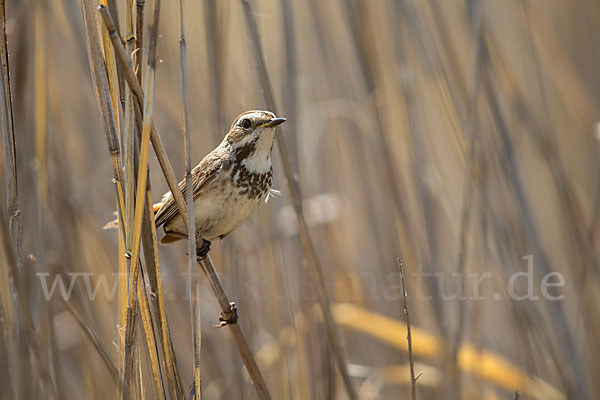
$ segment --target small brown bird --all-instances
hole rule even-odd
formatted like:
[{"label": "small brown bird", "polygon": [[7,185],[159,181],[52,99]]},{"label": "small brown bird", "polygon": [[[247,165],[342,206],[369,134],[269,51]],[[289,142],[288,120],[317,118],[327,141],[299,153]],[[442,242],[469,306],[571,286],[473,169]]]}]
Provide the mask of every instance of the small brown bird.
[{"label": "small brown bird", "polygon": [[[247,220],[269,197],[272,183],[272,170],[271,153],[276,127],[285,121],[285,118],[277,118],[272,112],[253,110],[244,113],[237,117],[223,141],[192,170],[195,227],[197,234],[205,240],[205,246],[210,246],[210,241],[223,238]],[[162,245],[187,237],[187,228],[172,195],[169,191],[164,196],[161,203],[156,206],[155,222],[157,227],[163,226],[165,235],[161,240]],[[184,180],[178,184],[184,197],[187,189]]]}]

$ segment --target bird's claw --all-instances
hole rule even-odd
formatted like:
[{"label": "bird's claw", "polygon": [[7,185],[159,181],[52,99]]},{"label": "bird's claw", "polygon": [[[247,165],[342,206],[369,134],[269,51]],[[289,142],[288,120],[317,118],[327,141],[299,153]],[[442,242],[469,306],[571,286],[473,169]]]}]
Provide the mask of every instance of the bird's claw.
[{"label": "bird's claw", "polygon": [[224,312],[222,312],[219,318],[219,324],[215,326],[217,327],[223,327],[232,324],[236,324],[238,319],[237,308],[235,302],[230,302],[230,306],[228,311]]},{"label": "bird's claw", "polygon": [[208,254],[211,248],[211,242],[202,238],[198,238],[203,240],[202,241],[202,246],[198,246],[196,249],[197,260],[200,261],[207,257]]}]

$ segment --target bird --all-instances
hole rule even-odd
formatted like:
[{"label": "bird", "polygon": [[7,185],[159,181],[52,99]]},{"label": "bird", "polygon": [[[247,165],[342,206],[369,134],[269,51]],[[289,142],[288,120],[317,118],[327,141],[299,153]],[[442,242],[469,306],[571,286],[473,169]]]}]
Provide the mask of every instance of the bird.
[{"label": "bird", "polygon": [[[285,118],[277,117],[271,111],[251,110],[239,115],[233,122],[228,132],[220,144],[202,159],[198,165],[192,169],[192,187],[194,202],[193,210],[197,238],[202,238],[204,253],[209,251],[211,242],[217,239],[222,239],[245,222],[258,208],[268,200],[272,189],[272,161],[271,157],[276,127],[285,122]],[[170,190],[163,196],[162,201],[154,206],[156,228],[163,227],[165,235],[160,240],[161,244],[168,244],[187,237],[187,227]],[[187,189],[185,179],[178,184],[185,199]]]}]

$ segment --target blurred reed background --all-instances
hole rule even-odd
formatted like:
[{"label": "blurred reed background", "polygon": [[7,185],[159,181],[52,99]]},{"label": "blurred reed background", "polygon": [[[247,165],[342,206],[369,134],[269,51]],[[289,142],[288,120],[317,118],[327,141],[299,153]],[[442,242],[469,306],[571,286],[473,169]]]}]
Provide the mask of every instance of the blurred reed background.
[{"label": "blurred reed background", "polygon": [[[598,49],[600,5],[597,1],[515,0],[495,1],[375,0],[302,1],[251,0],[278,109],[288,120],[281,130],[299,186],[312,241],[324,271],[334,318],[342,339],[352,381],[360,399],[411,398],[398,258],[403,259],[408,295],[419,399],[599,399],[600,336],[598,243],[600,82]],[[11,157],[9,94],[3,79],[4,186],[8,209],[2,208],[0,398],[104,399],[118,397],[124,333],[118,274],[125,261],[117,230],[101,230],[116,209],[113,170],[91,76],[82,4],[88,5],[97,26],[104,29],[94,0],[7,0],[6,21],[18,185],[18,208]],[[274,151],[274,187],[283,191],[223,242],[213,244],[211,254],[230,298],[237,302],[242,327],[274,399],[348,399],[325,336],[315,285],[311,283],[278,153]],[[241,1],[188,1],[185,7],[192,157],[194,165],[222,139],[234,117],[247,109],[266,109]],[[153,118],[179,181],[185,172],[179,36],[179,2],[164,2],[161,6]],[[201,380],[204,399],[257,399],[227,328],[214,329],[220,311],[207,281],[201,276]],[[183,391],[192,383],[193,360],[186,243],[158,248],[162,294],[148,282],[149,299],[162,298]],[[133,351],[137,395],[146,398],[181,396],[157,387],[143,333],[138,329]],[[126,33],[126,6],[133,4],[133,15],[145,6],[142,50],[135,52],[139,68],[145,68],[151,34],[147,29],[155,2],[115,0],[121,32],[130,52],[136,45]],[[127,127],[123,104],[131,104],[131,95],[111,83],[120,139],[126,137]],[[150,149],[149,176],[154,201],[169,189],[154,154]],[[90,32],[104,40],[103,52],[109,77],[115,56],[105,31]],[[543,291],[543,283],[561,283],[565,284]],[[145,266],[151,264],[144,245]]]}]

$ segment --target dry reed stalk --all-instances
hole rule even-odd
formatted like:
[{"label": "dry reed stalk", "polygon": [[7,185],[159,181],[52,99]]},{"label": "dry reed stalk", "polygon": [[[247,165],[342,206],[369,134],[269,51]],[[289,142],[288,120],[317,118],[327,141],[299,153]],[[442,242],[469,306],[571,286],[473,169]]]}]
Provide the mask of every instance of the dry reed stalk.
[{"label": "dry reed stalk", "polygon": [[44,3],[40,3],[36,9],[35,18],[35,51],[34,92],[35,138],[35,170],[37,214],[36,219],[38,236],[38,250],[37,261],[45,269],[44,228],[44,215],[47,202],[47,176],[46,172],[47,156],[47,125],[48,113],[47,94],[48,90],[47,83],[47,50],[48,44],[46,40],[48,32],[47,22],[47,11]]},{"label": "dry reed stalk", "polygon": [[[317,256],[311,239],[304,215],[302,200],[299,184],[294,177],[292,166],[287,153],[284,136],[278,133],[276,139],[284,173],[293,208],[295,212],[298,231],[303,250],[309,266],[310,276],[317,290],[319,302],[324,315],[324,322],[328,340],[337,363],[338,369],[342,378],[348,395],[351,400],[358,400],[357,394],[347,370],[345,355],[339,334],[333,320],[323,269]],[[253,10],[249,0],[241,0],[252,50],[264,101],[268,109],[277,115],[277,109],[262,47],[259,33]]]},{"label": "dry reed stalk", "polygon": [[[41,321],[40,331],[36,346],[39,352],[38,356],[39,360],[38,364],[34,368],[40,368],[40,387],[38,392],[33,395],[39,398],[50,398],[55,399],[59,398],[58,393],[64,393],[59,386],[60,383],[57,378],[58,367],[56,363],[56,357],[58,350],[56,344],[53,320],[51,312],[46,312],[47,316]],[[49,303],[46,308],[50,310]]]},{"label": "dry reed stalk", "polygon": [[2,92],[0,95],[0,102],[2,117],[2,127],[4,142],[6,185],[8,224],[11,240],[17,264],[20,270],[21,260],[21,222],[18,198],[18,186],[16,158],[16,147],[14,129],[10,75],[6,29],[5,0],[0,0],[0,19],[2,39],[0,37],[0,62],[1,66],[0,89]]},{"label": "dry reed stalk", "polygon": [[142,60],[143,52],[140,50],[143,49],[144,18],[145,0],[135,0],[136,8],[135,31],[135,44],[136,50],[134,54],[134,69],[137,78],[140,83],[142,82]]},{"label": "dry reed stalk", "polygon": [[167,383],[168,391],[173,398],[180,398],[183,394],[183,389],[173,350],[168,323],[165,310],[164,299],[158,254],[158,246],[156,228],[154,222],[153,205],[149,181],[146,190],[143,227],[142,232],[142,242],[146,262],[144,280],[147,284],[152,295],[148,294],[148,298],[155,334],[158,338],[159,348],[162,352],[162,356],[164,360],[165,372]]},{"label": "dry reed stalk", "polygon": [[[19,269],[10,239],[10,233],[8,225],[8,219],[3,207],[0,207],[0,238],[3,248],[4,264],[8,266],[8,270],[13,282],[13,287],[16,294],[16,308],[13,322],[14,328],[18,327],[20,336],[16,353],[18,353],[17,361],[30,354],[30,344],[33,345],[33,337],[34,331],[30,305],[29,301]],[[16,370],[16,382],[23,382],[30,374],[22,375],[23,369],[27,364],[22,360],[23,365],[17,365]],[[28,392],[29,388],[23,388],[16,384],[11,387],[16,399]],[[38,356],[33,353],[33,357]]]},{"label": "dry reed stalk", "polygon": [[[196,245],[196,241],[191,238],[195,238],[195,224],[194,213],[192,212],[187,214],[188,242],[188,271],[192,336],[193,360],[193,374],[194,396],[197,399],[202,399],[200,361],[201,363],[201,321],[199,297],[198,275],[195,264]],[[186,188],[192,188],[192,172],[190,118],[190,112],[188,90],[187,59],[187,48],[185,32],[185,0],[179,0],[180,22],[180,58],[184,130],[183,132],[185,141],[184,152],[185,156],[186,176]],[[186,210],[194,210],[194,199],[192,190],[186,190]]]},{"label": "dry reed stalk", "polygon": [[403,263],[398,258],[397,262],[399,269],[402,287],[403,309],[405,317],[406,327],[406,336],[408,353],[410,373],[411,391],[411,400],[416,400],[416,382],[418,378],[415,374],[413,355],[412,342],[412,337],[407,300],[406,280],[404,274]]},{"label": "dry reed stalk", "polygon": [[[119,94],[119,81],[117,71],[117,65],[114,50],[110,43],[107,30],[102,24],[101,29],[103,50],[105,66],[111,98],[112,109],[115,122],[116,132],[120,132]],[[100,3],[107,7],[107,0],[100,0]]]},{"label": "dry reed stalk", "polygon": [[150,309],[146,295],[142,274],[138,274],[137,295],[137,301],[140,321],[142,326],[147,345],[147,355],[151,369],[151,373],[153,384],[155,398],[166,398],[165,390],[165,386],[162,381],[161,367],[162,363],[160,363],[155,330],[153,324]]},{"label": "dry reed stalk", "polygon": [[[131,89],[128,85],[124,85],[124,101],[123,105],[124,121],[124,128],[121,135],[124,155],[125,195],[125,214],[124,219],[125,227],[125,254],[130,256],[132,251],[133,231],[133,220],[135,200],[135,183],[137,176],[135,162],[135,153],[137,149],[135,147],[135,117],[133,109],[133,96]],[[131,257],[127,256],[120,261],[119,304],[119,326],[121,354],[122,359],[124,358],[125,338],[125,329],[127,321],[127,278],[131,270]],[[134,34],[133,27],[133,0],[126,3],[126,15],[125,19],[126,31],[128,38]],[[131,41],[127,43],[129,53],[133,53],[134,45]],[[123,68],[121,63],[117,63],[119,66],[119,75],[123,76]],[[113,32],[105,25],[110,40]],[[119,364],[120,372],[122,373],[122,364]],[[123,270],[123,260],[126,264]]]},{"label": "dry reed stalk", "polygon": [[12,274],[4,257],[2,257],[3,262],[0,266],[0,358],[6,361],[0,365],[0,384],[10,389],[10,393],[13,398],[17,395],[14,387],[8,383],[17,381],[16,361],[18,356],[16,349],[17,347],[15,341],[16,336],[15,325],[15,316],[18,305],[16,302],[15,290],[12,284]]},{"label": "dry reed stalk", "polygon": [[[122,329],[125,325],[126,321],[127,291],[127,274],[129,262],[129,258],[127,256],[126,237],[124,231],[125,227],[119,227],[118,238],[118,269],[119,273],[118,294],[118,332],[119,338],[118,349],[119,359],[123,358],[124,350],[124,329]],[[120,377],[120,363],[118,369]]]},{"label": "dry reed stalk", "polygon": [[[1,70],[0,83],[0,107],[3,139],[4,143],[5,172],[6,194],[8,222],[8,233],[16,264],[16,274],[21,270],[22,255],[21,232],[21,221],[18,197],[18,185],[16,151],[12,105],[11,89],[6,28],[5,0],[0,0],[0,16],[1,20],[0,57]],[[9,285],[2,298],[3,312],[1,326],[6,339],[8,356],[11,361],[8,366],[9,375],[14,383],[17,377],[15,369],[19,362],[17,352],[8,350],[15,348],[15,339],[21,341],[16,322],[19,318],[17,299],[12,293],[15,289],[13,284],[11,289]],[[9,269],[7,277],[13,275]],[[12,392],[14,397],[17,392]]]},{"label": "dry reed stalk", "polygon": [[[123,110],[125,109],[125,84],[122,73],[120,64],[114,59],[116,66],[116,74],[118,82],[118,88],[117,92],[119,96],[119,101]],[[111,14],[114,18],[118,31],[120,31],[119,19],[118,8],[115,0],[104,0]],[[108,36],[104,37],[103,35],[103,40],[107,39],[104,45],[107,45],[109,41]],[[113,51],[113,56],[114,58],[114,49]]]},{"label": "dry reed stalk", "polygon": [[[135,345],[132,349],[133,367],[133,371],[135,371],[132,378],[132,384],[134,391],[132,394],[132,399],[137,399],[141,400],[145,398],[144,394],[145,394],[143,382],[143,366],[140,359],[140,347]],[[140,324],[136,324],[135,333],[137,336],[137,331],[139,328]],[[138,319],[139,317],[139,312],[135,312]]]},{"label": "dry reed stalk", "polygon": [[[38,2],[35,7],[34,26],[34,57],[35,61],[33,86],[35,131],[34,146],[34,166],[33,170],[34,182],[35,225],[36,233],[35,244],[37,270],[45,271],[49,270],[46,247],[46,225],[48,205],[48,163],[47,159],[48,147],[48,66],[48,11],[46,2]],[[39,386],[26,384],[30,371],[42,367],[22,357],[19,361],[21,385],[23,391],[21,395],[25,398],[37,397],[40,387],[46,387],[47,381]],[[43,320],[42,324],[46,326],[52,326]],[[48,318],[49,313],[42,313]],[[36,352],[39,361],[40,354]],[[40,381],[46,380],[40,376]]]},{"label": "dry reed stalk", "polygon": [[160,14],[160,0],[157,0],[154,5],[152,20],[150,27],[150,40],[148,61],[146,67],[146,75],[145,88],[148,95],[144,100],[143,128],[140,143],[140,154],[136,192],[136,200],[134,215],[132,254],[131,269],[129,277],[127,319],[125,337],[125,356],[123,360],[122,385],[121,399],[125,400],[131,398],[131,381],[133,370],[133,353],[131,349],[134,343],[136,299],[135,294],[137,290],[139,270],[138,265],[144,205],[144,199],[146,190],[148,167],[148,155],[153,113],[154,88],[157,58],[156,57],[156,48],[158,36],[158,26]]},{"label": "dry reed stalk", "polygon": [[[238,323],[235,322],[226,324],[231,332],[233,339],[245,365],[249,375],[260,399],[265,400],[271,399],[271,396],[253,355],[250,349],[243,333]],[[217,300],[222,311],[222,317],[228,316],[232,317],[232,309],[233,305],[226,296],[223,286],[211,260],[209,256],[197,260],[204,273],[208,279]],[[203,245],[201,237],[196,244],[198,249]]]},{"label": "dry reed stalk", "polygon": [[[588,241],[591,243],[595,243],[596,238],[599,225],[600,227],[600,182],[596,182],[592,203],[593,207],[591,211],[591,217],[589,218],[589,222],[587,232]],[[596,175],[600,175],[600,162],[596,167]]]},{"label": "dry reed stalk", "polygon": [[[120,98],[122,83],[122,79],[119,73],[120,68],[116,62],[114,50],[110,44],[109,39],[109,34],[106,28],[101,26],[102,40],[106,71],[111,99],[112,110],[115,121],[115,128],[117,132],[121,132],[121,127],[119,109],[119,104],[123,104]],[[125,255],[127,248],[126,243],[128,235],[127,231],[129,224],[124,220],[125,224],[119,228],[119,268],[120,277],[119,290],[119,326],[122,327],[126,324],[126,280],[129,260]],[[119,332],[121,353],[124,345],[124,331],[120,329]],[[128,198],[127,193],[125,193],[125,208],[127,216],[127,202]],[[100,3],[108,7],[107,0],[101,0]],[[113,1],[111,1],[112,7],[116,9]],[[125,173],[129,170],[125,169]]]}]

